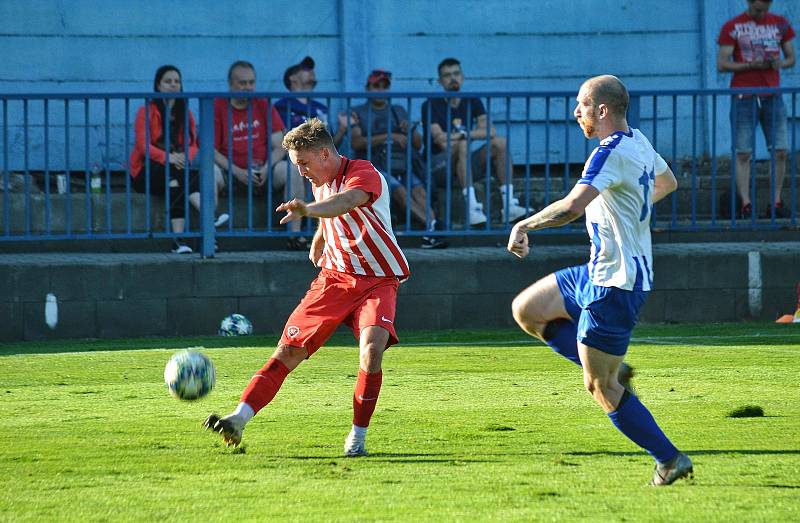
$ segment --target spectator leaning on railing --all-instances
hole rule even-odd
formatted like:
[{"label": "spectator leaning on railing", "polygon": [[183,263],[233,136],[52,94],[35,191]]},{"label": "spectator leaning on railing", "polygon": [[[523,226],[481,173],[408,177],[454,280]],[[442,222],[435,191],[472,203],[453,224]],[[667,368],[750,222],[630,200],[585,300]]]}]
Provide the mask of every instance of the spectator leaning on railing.
[{"label": "spectator leaning on railing", "polygon": [[[413,125],[410,130],[411,144],[407,143],[409,135],[409,121],[407,111],[400,105],[390,104],[388,98],[369,98],[367,103],[353,107],[355,125],[351,132],[351,145],[359,158],[370,159],[386,180],[393,200],[403,208],[410,204],[411,216],[422,224],[430,234],[423,237],[422,248],[444,248],[447,244],[433,235],[437,227],[437,222],[434,210],[427,205],[427,193],[422,179],[425,175],[425,167],[419,152],[422,141],[420,134]],[[371,72],[367,80],[366,87],[367,92],[383,92],[389,90],[391,83],[391,72],[377,69]],[[412,192],[409,199],[406,189],[408,180]],[[391,123],[391,136],[388,129]],[[412,165],[407,162],[410,156]],[[410,171],[410,180],[406,178]]]},{"label": "spectator leaning on railing", "polygon": [[[242,98],[234,96],[229,99],[215,99],[214,110],[215,142],[214,146],[215,174],[219,179],[226,180],[222,172],[230,172],[235,180],[234,187],[247,188],[249,184],[255,194],[263,194],[266,183],[271,179],[272,188],[276,190],[284,189],[286,199],[305,198],[306,184],[297,170],[293,168],[282,146],[284,124],[276,109],[264,98]],[[250,93],[256,90],[256,73],[253,65],[246,61],[236,61],[230,67],[228,73],[229,88],[232,93]],[[288,242],[291,249],[306,249],[308,241],[304,238],[292,236]],[[296,233],[301,230],[301,222],[295,221],[289,224],[288,230]],[[268,156],[268,148],[272,149]]]},{"label": "spectator leaning on railing", "polygon": [[[477,201],[474,187],[467,182],[467,156],[471,154],[471,162],[485,166],[487,159],[486,141],[487,133],[490,137],[490,154],[494,167],[494,172],[501,185],[500,189],[503,201],[502,218],[504,223],[514,221],[527,214],[525,208],[519,205],[518,199],[514,197],[512,180],[513,164],[506,173],[507,150],[506,139],[496,135],[494,127],[487,128],[487,116],[483,105],[479,98],[453,98],[433,98],[423,104],[421,119],[424,127],[428,125],[428,114],[430,109],[430,128],[425,130],[431,134],[432,152],[437,158],[431,160],[432,164],[442,163],[439,159],[446,154],[449,136],[452,160],[469,209],[468,225],[479,225],[486,222],[487,218],[483,210],[483,205]],[[438,82],[448,93],[458,93],[464,80],[460,62],[454,58],[445,58],[438,66]],[[448,121],[448,103],[450,107],[450,121]]]},{"label": "spectator leaning on railing", "polygon": [[[317,118],[330,127],[328,119],[329,110],[326,105],[316,100],[306,97],[285,97],[278,100],[275,104],[276,108],[281,116],[287,123],[289,129],[293,129],[311,118]],[[292,92],[310,92],[314,90],[317,84],[314,59],[307,55],[300,63],[288,67],[284,72],[283,81],[287,89]],[[339,125],[333,137],[334,143],[337,147],[341,144],[347,129],[346,125]]]},{"label": "spectator leaning on railing", "polygon": [[[154,195],[166,195],[167,178],[169,181],[169,205],[172,233],[184,233],[185,223],[185,202],[187,191],[189,201],[194,208],[200,210],[199,178],[196,170],[189,170],[188,189],[185,185],[186,169],[194,159],[198,151],[198,143],[194,117],[187,107],[186,100],[181,98],[155,98],[139,110],[135,120],[135,144],[130,156],[130,173],[134,190],[140,193],[148,192]],[[155,72],[154,91],[164,93],[182,93],[182,80],[180,71],[173,65],[164,65]],[[180,254],[193,252],[191,248],[180,238],[175,238],[172,252]],[[227,221],[227,215],[220,215],[215,222],[218,227]],[[188,111],[188,145],[185,141],[187,113]],[[148,183],[148,156],[149,160],[149,188]],[[149,122],[149,137],[147,128]],[[215,190],[215,205],[217,199]]]},{"label": "spectator leaning on railing", "polygon": [[[791,41],[795,32],[786,18],[768,12],[771,4],[770,0],[747,0],[748,10],[723,24],[718,40],[719,48],[717,60],[718,70],[722,72],[733,72],[731,88],[763,88],[780,86],[780,69],[792,67],[795,63],[795,51]],[[739,94],[732,97],[731,116],[736,153],[736,182],[741,205],[739,212],[740,218],[749,218],[754,214],[749,190],[753,136],[756,124],[760,121],[768,147],[775,152],[775,183],[766,216],[771,217],[773,208],[777,218],[789,218],[789,210],[783,204],[781,196],[788,147],[787,114],[781,94],[752,96]]]}]

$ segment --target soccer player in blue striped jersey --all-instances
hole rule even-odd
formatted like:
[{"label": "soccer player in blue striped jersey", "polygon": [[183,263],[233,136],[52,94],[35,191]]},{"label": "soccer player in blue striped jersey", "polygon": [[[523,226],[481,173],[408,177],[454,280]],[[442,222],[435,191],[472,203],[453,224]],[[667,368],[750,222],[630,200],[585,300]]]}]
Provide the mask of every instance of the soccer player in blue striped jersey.
[{"label": "soccer player in blue striped jersey", "polygon": [[633,328],[653,282],[653,263],[649,223],[653,204],[676,189],[677,182],[669,167],[641,132],[628,126],[626,116],[629,99],[625,86],[614,76],[604,75],[589,79],[580,88],[574,115],[587,138],[598,138],[600,142],[587,161],[581,178],[567,196],[514,226],[509,237],[508,250],[522,259],[530,252],[527,232],[566,224],[585,214],[587,230],[591,240],[590,260],[587,264],[560,270],[539,280],[518,295],[512,305],[514,318],[523,330],[547,343],[553,350],[582,367],[585,386],[620,431],[654,457],[657,465],[651,485],[668,485],[693,473],[692,461],[669,441],[647,409],[629,388],[620,384],[632,374],[623,362]]}]

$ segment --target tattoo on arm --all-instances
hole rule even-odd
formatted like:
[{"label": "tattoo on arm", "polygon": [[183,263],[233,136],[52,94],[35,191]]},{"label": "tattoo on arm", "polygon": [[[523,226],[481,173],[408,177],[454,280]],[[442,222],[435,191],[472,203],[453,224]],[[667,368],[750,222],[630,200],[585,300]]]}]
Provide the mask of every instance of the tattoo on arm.
[{"label": "tattoo on arm", "polygon": [[546,228],[557,227],[568,223],[578,218],[561,200],[553,203],[541,211],[524,222],[524,226],[527,231],[532,231]]}]

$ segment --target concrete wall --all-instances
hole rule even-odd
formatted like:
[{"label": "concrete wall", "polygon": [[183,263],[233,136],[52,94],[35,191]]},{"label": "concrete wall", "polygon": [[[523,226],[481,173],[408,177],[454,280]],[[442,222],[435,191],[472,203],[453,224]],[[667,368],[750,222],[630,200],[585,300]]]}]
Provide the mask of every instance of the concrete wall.
[{"label": "concrete wall", "polygon": [[[58,338],[112,337],[215,334],[222,317],[237,311],[252,319],[257,334],[279,333],[287,317],[316,273],[302,253],[280,252],[221,253],[214,259],[164,254],[47,254],[5,255],[0,261],[0,341]],[[778,315],[793,312],[796,304],[795,288],[800,278],[800,243],[698,244],[657,245],[655,249],[656,290],[652,292],[641,317],[644,322],[696,322],[735,321],[751,318],[773,321]],[[521,262],[500,248],[455,248],[442,251],[405,250],[412,268],[412,278],[400,288],[397,321],[398,329],[448,329],[513,326],[509,307],[514,296],[533,281],[564,266],[584,263],[587,257],[587,246],[535,246],[531,256]],[[51,331],[44,318],[45,296],[52,292],[59,301],[59,325]]]},{"label": "concrete wall", "polygon": [[[444,2],[373,0],[310,0],[301,4],[288,0],[220,2],[208,0],[189,1],[6,0],[0,4],[3,29],[0,33],[0,93],[38,93],[151,92],[153,73],[162,63],[176,63],[183,71],[186,91],[226,91],[225,72],[234,59],[250,59],[259,71],[259,89],[278,95],[283,92],[282,71],[308,54],[316,58],[320,92],[362,92],[366,73],[375,66],[393,70],[394,90],[437,92],[436,65],[445,55],[461,58],[467,78],[465,90],[538,91],[575,91],[582,78],[601,73],[615,73],[624,79],[632,90],[679,88],[726,87],[730,77],[715,72],[716,38],[721,22],[744,9],[745,0],[577,0],[566,2],[559,0],[449,0]],[[127,109],[122,101],[111,102],[111,134],[106,137],[103,101],[70,103],[70,120],[65,119],[64,101],[53,102],[46,112],[52,129],[44,136],[45,110],[41,102],[29,104],[28,133],[24,133],[24,109],[19,101],[7,106],[9,167],[13,169],[63,169],[67,163],[65,143],[69,142],[71,169],[82,169],[86,163],[107,161],[117,168],[127,159],[130,126],[125,123],[141,102],[134,100]],[[550,151],[541,146],[545,103],[535,102],[529,118],[537,123],[532,153],[526,151],[519,119],[526,117],[522,104],[515,104],[506,134],[511,134],[515,162],[541,163],[564,153],[565,142],[572,141],[570,156],[580,161],[584,148],[578,131],[573,128],[568,139],[563,128],[555,128]],[[678,156],[690,153],[691,110],[683,99],[678,117],[681,128]],[[788,15],[796,27],[800,24],[800,2],[775,0],[772,11]],[[701,148],[708,148],[709,108],[704,106],[697,116],[701,121]],[[557,98],[551,108],[551,116],[562,119],[571,102]],[[798,86],[800,67],[784,73],[784,85]],[[493,106],[494,120],[504,124],[507,115],[504,103]],[[671,151],[671,133],[663,131],[662,148]],[[728,132],[719,137],[719,150],[726,151]],[[66,121],[72,130],[68,141],[63,130]],[[671,110],[658,117],[669,122]],[[27,160],[24,155],[26,138],[30,147]],[[727,114],[724,102],[719,114]]]}]

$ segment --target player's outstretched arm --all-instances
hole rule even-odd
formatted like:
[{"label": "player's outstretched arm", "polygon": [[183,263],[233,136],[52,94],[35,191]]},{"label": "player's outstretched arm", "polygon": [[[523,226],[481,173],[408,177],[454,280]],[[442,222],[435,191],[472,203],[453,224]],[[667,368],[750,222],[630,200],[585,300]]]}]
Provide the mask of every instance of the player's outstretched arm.
[{"label": "player's outstretched arm", "polygon": [[654,182],[653,203],[656,203],[677,189],[677,181],[673,173],[669,167],[665,171],[656,175]]},{"label": "player's outstretched arm", "polygon": [[566,197],[553,203],[534,215],[518,223],[512,228],[507,249],[522,259],[529,253],[529,247],[527,233],[531,231],[547,228],[561,226],[571,222],[580,217],[589,203],[599,195],[599,191],[590,185],[578,183]]},{"label": "player's outstretched arm", "polygon": [[284,224],[292,220],[299,219],[305,216],[320,218],[328,218],[342,215],[363,204],[369,200],[369,193],[360,189],[349,189],[340,193],[336,193],[325,200],[313,203],[307,203],[298,199],[294,199],[288,202],[283,203],[275,209],[279,212],[284,211],[288,214],[282,218],[280,223]]}]

